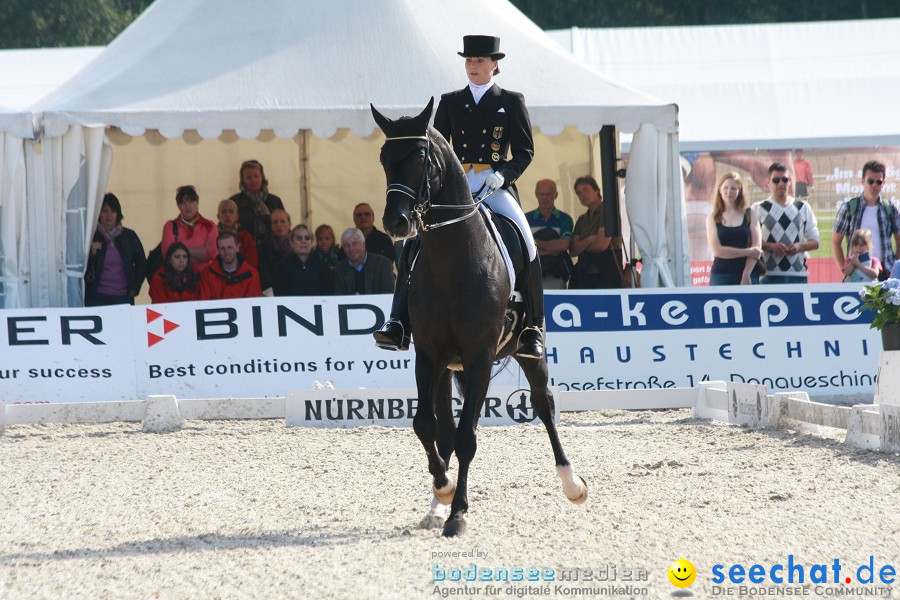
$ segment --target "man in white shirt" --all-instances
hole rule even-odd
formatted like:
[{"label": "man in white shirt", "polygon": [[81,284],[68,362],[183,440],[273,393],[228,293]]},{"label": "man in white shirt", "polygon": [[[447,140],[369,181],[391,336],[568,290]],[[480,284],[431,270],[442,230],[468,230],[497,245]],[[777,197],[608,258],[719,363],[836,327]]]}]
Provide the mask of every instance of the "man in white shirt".
[{"label": "man in white shirt", "polygon": [[882,192],[885,181],[886,168],[884,164],[873,159],[864,165],[862,178],[863,194],[842,203],[834,220],[831,246],[834,259],[839,268],[843,270],[847,260],[842,246],[844,239],[849,240],[853,233],[861,228],[871,232],[872,240],[871,256],[879,259],[883,267],[881,280],[890,272],[895,262],[895,252],[891,244],[891,236],[895,238],[898,250],[900,247],[900,202],[882,200]]}]

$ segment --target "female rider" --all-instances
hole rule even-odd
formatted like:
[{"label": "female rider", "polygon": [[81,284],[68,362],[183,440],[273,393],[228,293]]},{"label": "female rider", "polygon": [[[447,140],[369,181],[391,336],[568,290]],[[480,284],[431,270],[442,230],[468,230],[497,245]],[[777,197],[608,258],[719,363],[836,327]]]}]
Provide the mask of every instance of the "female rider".
[{"label": "female rider", "polygon": [[[457,53],[465,59],[469,85],[463,89],[442,95],[435,115],[434,126],[451,144],[466,173],[470,189],[474,193],[484,188],[489,195],[484,201],[490,208],[515,222],[526,242],[530,262],[526,284],[522,291],[525,308],[525,328],[520,336],[516,356],[539,359],[543,357],[543,298],[542,277],[535,244],[524,213],[516,197],[514,183],[532,161],[534,150],[530,120],[522,94],[502,89],[493,82],[493,76],[499,73],[499,62],[506,54],[499,52],[499,37],[471,35],[463,37],[464,51]],[[390,319],[374,336],[379,347],[392,350],[408,350],[410,331],[407,303],[408,278],[402,273],[398,278]]]}]

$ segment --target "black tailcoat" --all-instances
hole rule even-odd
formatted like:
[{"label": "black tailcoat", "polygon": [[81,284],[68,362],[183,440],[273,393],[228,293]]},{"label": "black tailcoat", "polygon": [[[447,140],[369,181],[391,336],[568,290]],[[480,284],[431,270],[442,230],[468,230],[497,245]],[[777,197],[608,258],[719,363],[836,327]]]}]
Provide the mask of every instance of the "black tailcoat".
[{"label": "black tailcoat", "polygon": [[[504,177],[504,188],[515,182],[521,175],[533,159],[534,149],[531,124],[522,94],[502,89],[495,84],[485,94],[477,105],[469,87],[442,95],[435,115],[434,126],[451,144],[461,163],[490,164],[493,169]],[[506,157],[511,151],[511,158]]]}]

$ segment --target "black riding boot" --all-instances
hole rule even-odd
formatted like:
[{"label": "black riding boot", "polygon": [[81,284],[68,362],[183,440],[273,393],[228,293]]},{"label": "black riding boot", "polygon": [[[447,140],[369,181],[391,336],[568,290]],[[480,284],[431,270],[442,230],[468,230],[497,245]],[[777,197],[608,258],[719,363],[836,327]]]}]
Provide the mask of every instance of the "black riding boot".
[{"label": "black riding boot", "polygon": [[411,329],[409,321],[408,301],[409,279],[409,267],[410,257],[415,255],[412,246],[417,245],[417,239],[404,244],[398,264],[398,275],[391,307],[390,319],[384,324],[380,330],[374,332],[373,336],[378,347],[386,350],[405,351],[409,349],[411,334]]},{"label": "black riding boot", "polygon": [[543,331],[544,321],[544,306],[542,272],[539,258],[535,258],[528,267],[527,281],[522,291],[525,316],[525,328],[519,336],[519,347],[515,354],[519,357],[541,359],[544,355]]}]

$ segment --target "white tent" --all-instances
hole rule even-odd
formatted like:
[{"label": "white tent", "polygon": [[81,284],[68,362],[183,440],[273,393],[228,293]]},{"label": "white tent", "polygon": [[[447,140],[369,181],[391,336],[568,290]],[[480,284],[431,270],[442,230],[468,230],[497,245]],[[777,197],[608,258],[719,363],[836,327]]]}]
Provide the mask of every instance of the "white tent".
[{"label": "white tent", "polygon": [[[318,137],[369,136],[375,127],[369,111],[370,101],[391,116],[418,113],[430,97],[465,84],[459,51],[463,34],[488,32],[472,30],[472,14],[501,40],[507,56],[499,82],[525,94],[534,126],[544,134],[555,135],[572,125],[585,134],[596,134],[603,125],[615,125],[622,131],[635,133],[627,187],[627,206],[633,232],[643,258],[645,284],[684,285],[688,278],[680,183],[678,172],[676,106],[667,105],[585,68],[506,1],[463,0],[452,3],[416,0],[390,0],[374,3],[349,0],[326,2],[274,0],[251,4],[240,0],[156,0],[148,10],[75,77],[39,103],[44,137],[57,141],[81,130],[85,133],[69,144],[73,152],[51,157],[69,165],[45,165],[54,174],[81,164],[80,186],[86,198],[73,204],[66,184],[53,191],[55,200],[81,209],[86,224],[91,224],[109,172],[100,167],[108,157],[90,133],[112,126],[131,136],[158,131],[164,138],[223,139],[231,131],[241,138],[264,138],[267,130],[280,138],[300,138],[300,207],[303,220],[329,198],[318,199],[309,165],[318,158],[309,149],[309,132]],[[378,170],[375,151],[368,156],[366,169]],[[69,274],[80,262],[69,253]],[[87,248],[87,235],[82,231],[79,242]]]},{"label": "white tent", "polygon": [[33,136],[31,113],[17,111],[0,107],[0,308],[19,306],[22,281],[19,276],[28,272],[22,250],[22,244],[26,238],[23,211],[26,186],[25,181],[25,165],[24,138]]},{"label": "white tent", "polygon": [[559,44],[602,73],[655,96],[679,104],[681,150],[696,151],[879,146],[900,144],[900,113],[896,109],[896,100],[900,95],[900,46],[896,39],[900,19],[869,19],[853,21],[720,26],[585,29],[575,28],[547,32]]},{"label": "white tent", "polygon": [[10,49],[0,50],[0,73],[4,74],[0,82],[0,104],[14,109],[26,109],[57,88],[92,60],[102,51],[104,47],[72,47],[68,48]]},{"label": "white tent", "polygon": [[47,201],[48,197],[31,193],[32,198],[43,198],[42,202],[26,202],[28,181],[32,190],[45,189],[46,182],[42,181],[43,171],[35,166],[41,164],[44,149],[36,145],[33,115],[28,108],[68,79],[103,50],[99,47],[61,48],[0,50],[0,101],[4,106],[0,108],[0,308],[67,303],[67,278],[60,275],[67,251],[59,243],[60,236],[47,237],[45,232],[59,230],[66,222],[65,208]]}]

